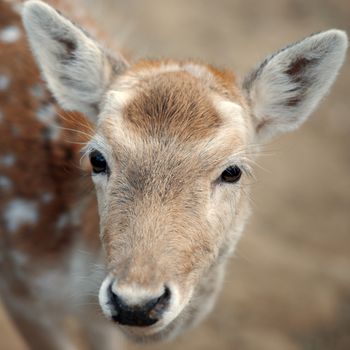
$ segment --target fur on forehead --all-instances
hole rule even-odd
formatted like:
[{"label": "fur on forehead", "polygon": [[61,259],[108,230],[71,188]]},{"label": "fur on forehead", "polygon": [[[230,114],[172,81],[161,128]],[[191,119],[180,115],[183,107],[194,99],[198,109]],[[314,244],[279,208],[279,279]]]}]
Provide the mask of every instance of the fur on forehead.
[{"label": "fur on forehead", "polygon": [[119,91],[124,91],[133,89],[135,86],[139,85],[139,82],[153,76],[158,76],[163,73],[178,72],[187,72],[198,80],[204,86],[211,91],[221,95],[224,97],[237,102],[241,104],[245,101],[236,83],[236,79],[234,75],[230,70],[218,69],[208,64],[205,64],[198,61],[189,60],[181,61],[177,61],[168,59],[170,60],[140,60],[129,68],[123,75],[118,77],[114,84],[114,88]]},{"label": "fur on forehead", "polygon": [[147,135],[157,138],[176,139],[183,141],[206,139],[216,134],[219,128],[230,126],[234,127],[233,122],[237,123],[236,128],[238,133],[246,133],[244,117],[245,104],[236,87],[234,77],[231,73],[219,71],[209,66],[191,62],[180,63],[173,61],[162,62],[156,61],[144,61],[137,64],[129,71],[115,82],[111,90],[107,93],[99,125],[113,124],[131,130],[132,134]]}]

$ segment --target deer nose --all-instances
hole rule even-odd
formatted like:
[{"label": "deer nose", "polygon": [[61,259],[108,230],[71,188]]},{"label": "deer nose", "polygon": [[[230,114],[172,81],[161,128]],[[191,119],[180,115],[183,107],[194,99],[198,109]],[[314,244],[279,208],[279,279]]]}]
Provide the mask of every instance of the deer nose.
[{"label": "deer nose", "polygon": [[108,288],[108,294],[109,304],[112,309],[112,319],[116,322],[122,325],[142,327],[150,326],[156,323],[161,317],[163,313],[168,307],[171,295],[170,289],[167,287],[164,288],[164,292],[160,296],[149,298],[148,300],[143,298],[142,303],[128,303],[127,298],[123,297],[121,293],[116,292],[115,288],[113,288],[113,283],[111,283]]}]

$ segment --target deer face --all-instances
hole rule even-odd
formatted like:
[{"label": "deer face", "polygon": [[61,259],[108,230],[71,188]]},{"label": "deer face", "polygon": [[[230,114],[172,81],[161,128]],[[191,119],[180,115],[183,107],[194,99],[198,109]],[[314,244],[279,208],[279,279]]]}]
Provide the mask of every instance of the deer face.
[{"label": "deer face", "polygon": [[[217,272],[218,267],[237,241],[247,214],[247,200],[243,185],[250,170],[246,152],[251,127],[242,107],[235,103],[223,100],[191,74],[185,66],[177,66],[173,72],[163,72],[157,69],[147,77],[140,78],[134,77],[133,86],[122,92],[113,90],[108,94],[96,134],[87,147],[93,171],[93,179],[96,186],[101,220],[101,238],[107,253],[107,261],[110,272],[100,291],[100,302],[105,314],[123,325],[143,327],[131,332],[144,335],[167,331],[167,327],[182,313],[187,314],[192,299],[196,299],[201,292],[203,279]],[[207,308],[203,302],[191,317]],[[147,72],[139,71],[135,76],[144,76]],[[128,81],[132,73],[128,73],[122,80]],[[122,81],[115,84],[120,88]]]},{"label": "deer face", "polygon": [[64,108],[82,111],[96,124],[96,132],[84,150],[90,160],[99,206],[101,242],[106,253],[107,275],[100,288],[99,299],[104,315],[121,325],[124,331],[138,340],[155,340],[171,337],[201,319],[211,308],[219,288],[226,259],[233,250],[242,230],[249,211],[247,187],[253,145],[301,125],[330,87],[344,59],[347,43],[345,32],[333,30],[312,36],[269,57],[246,78],[241,90],[237,87],[231,74],[218,71],[209,66],[190,62],[143,62],[131,67],[119,54],[111,56],[81,30],[49,6],[38,1],[30,1],[25,4],[23,18],[31,46],[50,89]]}]

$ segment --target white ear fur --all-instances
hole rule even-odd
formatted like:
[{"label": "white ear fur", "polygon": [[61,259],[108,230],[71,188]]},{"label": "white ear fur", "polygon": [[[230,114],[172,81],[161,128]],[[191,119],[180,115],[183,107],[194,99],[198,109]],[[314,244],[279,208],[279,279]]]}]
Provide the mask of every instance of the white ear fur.
[{"label": "white ear fur", "polygon": [[278,134],[296,129],[306,120],[332,85],[345,58],[348,41],[346,33],[339,30],[332,29],[321,33],[310,36],[301,41],[286,48],[269,57],[245,79],[243,87],[251,107],[255,124],[257,136],[260,141],[265,141]]},{"label": "white ear fur", "polygon": [[32,0],[25,2],[22,15],[24,26],[27,32],[30,45],[40,67],[44,77],[48,84],[49,88],[62,107],[69,110],[76,110],[84,113],[94,121],[99,111],[99,104],[114,74],[118,74],[126,68],[127,63],[121,56],[114,58],[104,50],[82,30],[60,14],[55,9],[40,1]]}]

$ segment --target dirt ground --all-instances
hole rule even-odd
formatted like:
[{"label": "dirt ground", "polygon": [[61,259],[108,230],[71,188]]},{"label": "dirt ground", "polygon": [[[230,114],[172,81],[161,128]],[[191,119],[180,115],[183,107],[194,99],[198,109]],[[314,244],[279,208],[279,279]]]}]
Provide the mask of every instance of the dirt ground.
[{"label": "dirt ground", "polygon": [[[350,118],[349,114],[350,62],[348,58],[331,93],[301,130],[285,136],[267,147],[260,158],[256,173],[257,180],[252,185],[253,215],[235,254],[230,263],[224,287],[214,312],[201,326],[188,332],[172,343],[149,346],[145,349],[179,349],[204,350],[208,349],[265,350],[350,350]],[[93,14],[104,29],[135,57],[154,57],[197,58],[244,73],[266,55],[290,42],[297,40],[311,33],[334,27],[343,29],[350,33],[350,2],[345,0],[283,0],[277,1],[187,0],[109,0],[101,1],[85,0],[91,8]],[[0,349],[20,348],[14,345],[0,343]],[[128,350],[143,348],[128,343]],[[4,334],[4,321],[0,321],[0,333]]]}]

